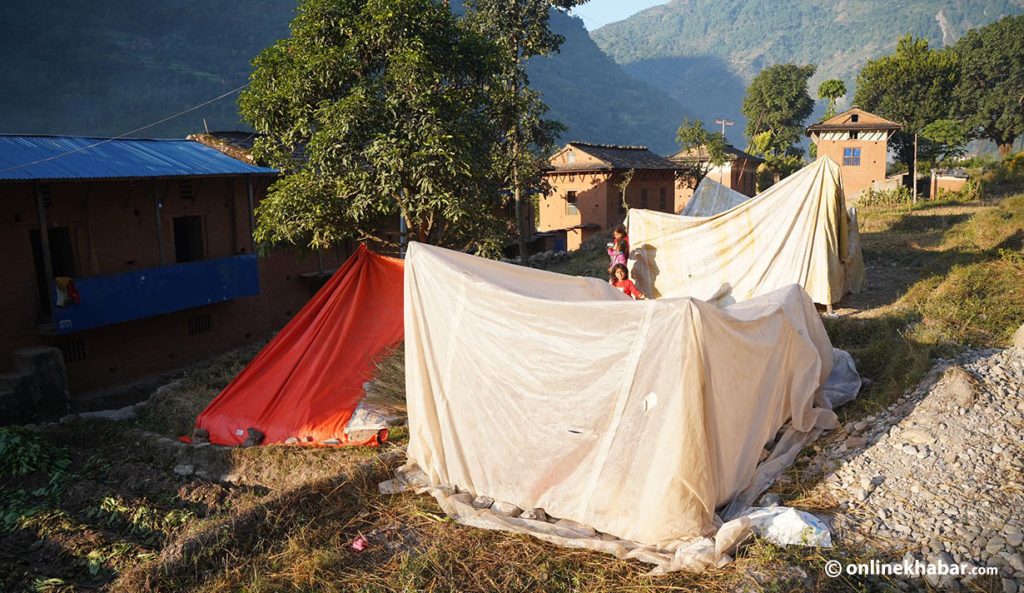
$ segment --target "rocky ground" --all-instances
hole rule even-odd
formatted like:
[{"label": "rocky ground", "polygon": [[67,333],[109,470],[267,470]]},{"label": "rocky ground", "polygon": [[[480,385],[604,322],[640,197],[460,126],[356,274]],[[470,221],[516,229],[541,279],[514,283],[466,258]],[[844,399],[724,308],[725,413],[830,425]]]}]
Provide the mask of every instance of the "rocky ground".
[{"label": "rocky ground", "polygon": [[[941,359],[920,386],[880,413],[847,424],[818,451],[808,470],[823,472],[827,477],[814,490],[839,501],[839,511],[833,518],[834,537],[842,542],[887,556],[936,563],[999,567],[1002,589],[1007,593],[1024,592],[1024,349],[1012,349],[968,351],[954,359]],[[971,578],[955,579],[929,577],[929,585],[960,590]]]}]

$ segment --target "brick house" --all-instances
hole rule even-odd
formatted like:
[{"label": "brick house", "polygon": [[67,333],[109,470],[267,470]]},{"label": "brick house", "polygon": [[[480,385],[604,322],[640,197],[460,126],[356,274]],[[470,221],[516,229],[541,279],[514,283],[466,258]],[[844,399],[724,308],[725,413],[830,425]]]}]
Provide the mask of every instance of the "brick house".
[{"label": "brick house", "polygon": [[[642,146],[624,146],[571,142],[550,157],[549,168],[543,176],[551,189],[538,200],[537,229],[540,233],[565,233],[564,249],[576,250],[581,243],[594,234],[614,227],[622,222],[627,212],[622,200],[631,207],[673,212],[675,180],[677,165]],[[623,197],[619,187],[630,171],[632,176]]]},{"label": "brick house", "polygon": [[887,184],[886,169],[888,142],[894,132],[901,129],[902,125],[885,119],[856,107],[807,128],[806,132],[816,146],[818,157],[827,156],[840,165],[845,194],[849,198],[854,198],[867,189]]},{"label": "brick house", "polygon": [[[756,193],[757,169],[764,161],[758,157],[749,154],[728,144],[725,149],[726,160],[724,164],[710,168],[706,177],[745,195],[753,197]],[[673,154],[669,159],[682,169],[692,167],[699,163],[707,163],[708,156],[695,148]],[[675,188],[675,198],[674,212],[678,213],[683,210],[696,189],[691,180],[680,176]]]},{"label": "brick house", "polygon": [[265,336],[283,324],[308,301],[320,278],[348,256],[347,248],[308,254],[275,250],[257,255],[252,237],[254,208],[276,176],[275,170],[248,164],[194,141],[0,135],[0,268],[6,283],[0,302],[0,401],[25,377],[14,365],[15,351],[46,346],[60,349],[72,395],[179,368]]}]

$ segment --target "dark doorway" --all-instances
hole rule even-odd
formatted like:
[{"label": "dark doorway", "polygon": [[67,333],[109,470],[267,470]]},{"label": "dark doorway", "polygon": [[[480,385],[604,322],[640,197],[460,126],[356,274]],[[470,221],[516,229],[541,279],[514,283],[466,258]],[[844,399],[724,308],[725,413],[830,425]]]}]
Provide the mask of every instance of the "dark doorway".
[{"label": "dark doorway", "polygon": [[[56,227],[48,229],[48,238],[52,271],[54,277],[74,277],[76,274],[74,252],[70,228],[66,227]],[[40,308],[43,317],[48,318],[51,314],[50,304],[48,292],[49,286],[46,276],[40,232],[37,228],[29,231],[36,274]]]},{"label": "dark doorway", "polygon": [[202,216],[186,216],[173,219],[176,264],[202,260],[205,259],[202,220]]}]

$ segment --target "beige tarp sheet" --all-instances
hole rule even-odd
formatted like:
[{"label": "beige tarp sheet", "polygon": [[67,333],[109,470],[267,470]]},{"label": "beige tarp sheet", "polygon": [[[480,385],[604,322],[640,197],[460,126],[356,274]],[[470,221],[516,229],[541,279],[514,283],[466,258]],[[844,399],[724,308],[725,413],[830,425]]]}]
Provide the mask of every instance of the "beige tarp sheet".
[{"label": "beige tarp sheet", "polygon": [[839,166],[825,156],[763,192],[726,212],[709,217],[686,217],[646,210],[632,209],[626,217],[631,245],[630,266],[632,277],[641,292],[658,297],[690,296],[723,304],[745,300],[793,284],[801,285],[816,303],[835,304],[848,292],[858,292],[864,284],[864,266],[856,231],[844,203]]},{"label": "beige tarp sheet", "polygon": [[693,194],[686,204],[681,214],[685,216],[696,217],[707,217],[724,212],[741,204],[751,198],[720,183],[706,176],[698,185]]},{"label": "beige tarp sheet", "polygon": [[[405,271],[405,357],[410,439],[407,471],[417,471],[448,512],[469,524],[526,532],[565,545],[576,545],[669,565],[674,550],[695,537],[713,535],[717,528],[715,510],[755,483],[760,490],[767,486],[766,468],[778,474],[810,436],[837,423],[821,390],[833,364],[833,350],[813,303],[796,284],[725,308],[690,298],[633,301],[605,282],[530,269],[414,243],[408,249]],[[576,523],[553,524],[513,517],[485,516],[468,504],[473,495],[485,495],[527,510],[541,508],[550,516]],[[790,422],[769,459],[758,465],[763,449]],[[575,524],[587,525],[601,533],[581,535]]]}]

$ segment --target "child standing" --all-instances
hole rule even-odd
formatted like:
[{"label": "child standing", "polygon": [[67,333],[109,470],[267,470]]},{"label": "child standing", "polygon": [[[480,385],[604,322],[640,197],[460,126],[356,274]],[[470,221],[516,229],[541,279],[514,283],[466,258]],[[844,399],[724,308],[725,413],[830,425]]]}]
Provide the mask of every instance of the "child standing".
[{"label": "child standing", "polygon": [[612,267],[613,278],[611,282],[613,286],[623,291],[628,296],[636,300],[646,300],[645,295],[639,291],[635,285],[629,278],[629,273],[625,264],[617,264]]},{"label": "child standing", "polygon": [[[625,266],[628,259],[629,251],[629,241],[624,227],[620,225],[614,229],[612,242],[608,244],[608,252],[610,259],[610,265],[608,269],[609,276],[613,276],[613,270],[615,266],[620,264]],[[614,281],[614,277],[609,279]]]}]

